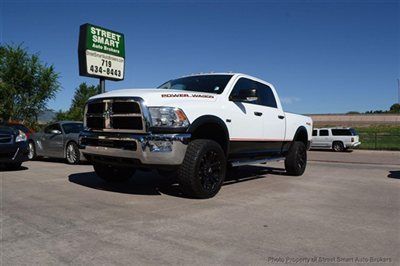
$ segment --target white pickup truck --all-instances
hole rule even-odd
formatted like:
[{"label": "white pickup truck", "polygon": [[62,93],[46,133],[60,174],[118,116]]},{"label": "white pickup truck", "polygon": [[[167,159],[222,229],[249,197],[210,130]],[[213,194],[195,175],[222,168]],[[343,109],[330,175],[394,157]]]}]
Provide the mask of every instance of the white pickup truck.
[{"label": "white pickup truck", "polygon": [[193,75],[171,80],[154,89],[131,89],[111,91],[91,98],[85,107],[84,130],[80,135],[80,148],[85,157],[91,162],[97,175],[107,181],[114,182],[127,180],[133,175],[136,169],[145,168],[157,169],[162,173],[176,174],[179,184],[186,195],[197,198],[209,198],[214,196],[220,189],[225,177],[227,167],[266,162],[272,160],[284,160],[287,173],[291,175],[302,175],[306,168],[307,154],[312,136],[312,120],[308,117],[284,112],[277,93],[272,85],[259,79],[244,74],[222,73]]}]

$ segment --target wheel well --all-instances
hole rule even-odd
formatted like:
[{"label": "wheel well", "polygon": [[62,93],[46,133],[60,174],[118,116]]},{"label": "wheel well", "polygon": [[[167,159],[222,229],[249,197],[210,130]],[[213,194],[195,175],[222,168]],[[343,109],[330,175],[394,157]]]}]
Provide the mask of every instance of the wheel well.
[{"label": "wheel well", "polygon": [[332,148],[334,144],[337,143],[342,143],[340,144],[344,145],[344,142],[339,140],[336,140],[332,142]]},{"label": "wheel well", "polygon": [[298,129],[295,135],[294,141],[299,141],[303,142],[306,147],[307,147],[308,143],[308,136],[307,131],[306,129],[301,127],[301,128]]},{"label": "wheel well", "polygon": [[192,131],[192,139],[208,139],[216,141],[221,146],[225,153],[226,155],[228,152],[228,143],[229,145],[228,137],[224,129],[219,124],[215,123],[206,123],[197,127],[193,133]]}]

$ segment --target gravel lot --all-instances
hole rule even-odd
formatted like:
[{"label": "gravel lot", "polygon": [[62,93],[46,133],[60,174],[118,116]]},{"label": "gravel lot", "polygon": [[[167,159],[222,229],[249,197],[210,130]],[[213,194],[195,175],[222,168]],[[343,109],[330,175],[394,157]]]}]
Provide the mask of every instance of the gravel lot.
[{"label": "gravel lot", "polygon": [[177,186],[153,172],[140,172],[129,183],[121,185],[109,185],[97,178],[89,165],[70,166],[59,162],[39,161],[25,163],[22,170],[11,172],[0,172],[1,190],[1,265],[31,264],[78,264],[82,265],[109,264],[193,264],[197,265],[218,264],[238,265],[249,264],[327,264],[387,261],[386,265],[400,265],[400,153],[359,151],[351,153],[335,153],[323,151],[309,152],[310,161],[305,176],[291,177],[283,174],[281,162],[265,166],[255,166],[243,167],[231,174],[217,197],[207,200],[195,200],[182,197]]}]

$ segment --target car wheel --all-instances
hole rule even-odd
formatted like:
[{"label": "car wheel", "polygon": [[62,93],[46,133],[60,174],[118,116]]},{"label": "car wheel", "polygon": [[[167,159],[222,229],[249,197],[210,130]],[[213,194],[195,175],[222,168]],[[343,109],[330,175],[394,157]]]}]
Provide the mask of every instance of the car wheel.
[{"label": "car wheel", "polygon": [[335,142],[334,142],[332,146],[332,149],[336,152],[340,152],[344,151],[345,148],[344,147],[343,143],[339,141]]},{"label": "car wheel", "polygon": [[124,182],[128,180],[133,176],[135,172],[135,168],[109,166],[105,164],[95,163],[93,166],[96,174],[102,179],[108,182],[116,183],[120,182]]},{"label": "car wheel", "polygon": [[75,142],[71,142],[67,145],[66,150],[66,158],[68,163],[71,164],[78,164],[80,161],[80,154],[79,149],[76,143]]},{"label": "car wheel", "polygon": [[226,160],[224,152],[219,144],[213,140],[199,139],[189,143],[184,160],[178,172],[179,183],[185,195],[195,198],[210,198],[216,195],[220,189],[225,178],[226,170]]},{"label": "car wheel", "polygon": [[287,156],[286,155],[285,163],[285,167],[287,174],[295,176],[299,176],[303,174],[305,171],[307,163],[307,151],[306,147],[303,142],[296,141],[294,142],[293,142]]},{"label": "car wheel", "polygon": [[29,148],[28,159],[30,160],[34,160],[36,157],[36,152],[35,145],[33,141],[29,141],[28,148]]}]

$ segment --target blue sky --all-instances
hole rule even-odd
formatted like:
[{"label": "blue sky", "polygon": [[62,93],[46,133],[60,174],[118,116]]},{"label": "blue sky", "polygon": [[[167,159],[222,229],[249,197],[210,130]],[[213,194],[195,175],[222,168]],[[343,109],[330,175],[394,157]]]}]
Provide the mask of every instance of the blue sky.
[{"label": "blue sky", "polygon": [[49,107],[57,110],[69,107],[75,88],[82,82],[97,84],[99,80],[79,76],[77,50],[79,26],[87,22],[125,33],[126,57],[125,80],[118,82],[106,81],[107,90],[140,87],[154,87],[169,79],[192,73],[213,71],[220,72],[228,71],[241,72],[261,78],[274,84],[277,89],[286,110],[301,113],[331,113],[385,109],[397,101],[397,85],[396,80],[399,76],[400,44],[400,1],[363,2],[359,1],[234,1],[203,2],[165,1],[68,1],[2,1],[0,5],[1,42],[18,44],[23,42],[30,52],[39,52],[43,61],[54,65],[61,76],[62,89],[54,100],[49,103]]}]

